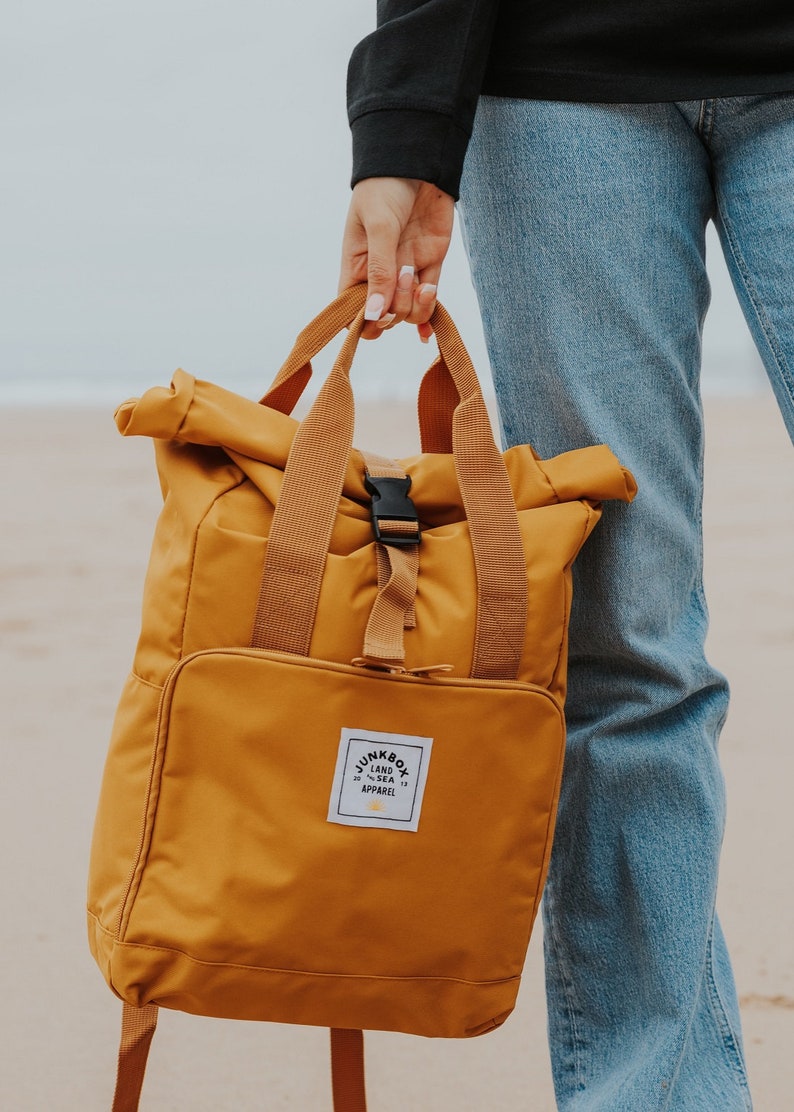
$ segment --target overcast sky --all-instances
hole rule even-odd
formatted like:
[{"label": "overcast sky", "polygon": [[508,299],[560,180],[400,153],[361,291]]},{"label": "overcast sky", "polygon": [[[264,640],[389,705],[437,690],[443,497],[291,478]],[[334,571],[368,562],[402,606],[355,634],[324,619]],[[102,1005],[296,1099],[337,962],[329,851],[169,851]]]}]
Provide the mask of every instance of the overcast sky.
[{"label": "overcast sky", "polygon": [[[269,381],[299,328],[335,294],[341,232],[347,205],[350,158],[345,106],[345,72],[350,49],[374,24],[374,0],[135,0],[5,0],[0,67],[0,378],[128,380],[131,389],[166,380],[178,364],[203,377]],[[456,242],[445,272],[441,291],[480,365],[484,358],[474,301],[461,248]],[[709,351],[751,359],[749,342],[719,272]],[[428,354],[406,333],[377,356],[390,375],[415,382]]]}]

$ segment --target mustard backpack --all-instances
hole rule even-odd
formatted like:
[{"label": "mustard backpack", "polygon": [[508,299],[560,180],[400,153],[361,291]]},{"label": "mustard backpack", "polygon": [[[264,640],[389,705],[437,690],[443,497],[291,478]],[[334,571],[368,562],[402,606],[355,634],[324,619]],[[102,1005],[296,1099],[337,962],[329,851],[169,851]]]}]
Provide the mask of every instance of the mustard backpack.
[{"label": "mustard backpack", "polygon": [[[440,305],[432,321],[441,352],[419,389],[422,454],[398,462],[353,450],[353,401],[348,374],[363,321],[364,288],[348,290],[305,329],[261,404],[177,371],[170,388],[153,388],[115,413],[121,434],[152,436],[164,500],[145,585],[141,636],[116,715],[101,791],[90,860],[88,923],[91,950],[109,985],[125,1004],[114,1112],[135,1112],[159,1006],[209,1016],[329,1026],[332,1030],[335,1112],[364,1110],[362,1028],[447,1037],[475,1036],[499,1026],[513,1008],[549,857],[563,760],[567,625],[571,599],[571,564],[599,518],[601,499],[632,499],[636,484],[605,446],[586,447],[542,462],[528,445],[497,451],[475,372],[453,324]],[[348,324],[348,337],[310,413],[300,425],[289,416],[311,373],[310,359]]]}]

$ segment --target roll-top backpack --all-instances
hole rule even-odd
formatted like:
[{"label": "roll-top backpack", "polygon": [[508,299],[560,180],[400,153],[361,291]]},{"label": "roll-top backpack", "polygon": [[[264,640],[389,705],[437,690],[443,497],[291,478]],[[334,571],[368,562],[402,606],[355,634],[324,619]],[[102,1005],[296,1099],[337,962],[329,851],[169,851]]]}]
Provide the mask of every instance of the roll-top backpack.
[{"label": "roll-top backpack", "polygon": [[[512,1011],[548,863],[563,761],[567,625],[571,599],[571,564],[599,518],[602,499],[632,499],[635,483],[605,446],[586,447],[542,462],[527,445],[498,452],[474,370],[450,318],[439,305],[432,320],[441,353],[419,388],[422,454],[397,462],[352,449],[354,404],[348,374],[363,323],[363,287],[343,294],[304,330],[266,397],[259,404],[178,371],[170,388],[153,388],[115,413],[121,433],[153,437],[164,500],[145,584],[141,635],[115,720],[98,807],[90,864],[88,919],[90,946],[104,977],[124,1004],[114,1112],[137,1110],[150,1042],[160,1007],[211,1016],[331,1027],[335,1112],[361,1112],[365,1106],[361,1031],[368,1028],[442,1037],[474,1036],[498,1027]],[[308,416],[300,424],[289,416],[311,374],[311,358],[348,324],[349,334]]]}]

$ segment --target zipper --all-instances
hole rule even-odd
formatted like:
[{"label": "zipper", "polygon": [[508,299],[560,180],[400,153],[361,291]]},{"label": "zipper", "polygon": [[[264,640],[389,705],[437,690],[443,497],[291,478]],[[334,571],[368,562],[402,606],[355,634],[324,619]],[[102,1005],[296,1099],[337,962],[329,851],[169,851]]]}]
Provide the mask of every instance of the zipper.
[{"label": "zipper", "polygon": [[135,875],[144,847],[148,812],[156,765],[162,719],[165,698],[172,678],[181,666],[188,658],[183,658],[173,665],[165,678],[159,699],[153,748],[144,802],[143,813],[138,845],[123,893],[115,926],[114,935],[116,941],[121,941],[121,929],[127,904]]}]

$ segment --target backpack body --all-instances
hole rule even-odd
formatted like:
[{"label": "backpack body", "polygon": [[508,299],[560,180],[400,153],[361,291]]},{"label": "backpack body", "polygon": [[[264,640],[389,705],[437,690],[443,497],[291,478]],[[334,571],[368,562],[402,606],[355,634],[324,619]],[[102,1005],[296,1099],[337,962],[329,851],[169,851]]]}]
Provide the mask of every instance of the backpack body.
[{"label": "backpack body", "polygon": [[[432,372],[422,406],[424,452],[393,466],[410,480],[410,500],[422,540],[397,553],[403,563],[386,566],[373,522],[372,466],[341,437],[319,521],[311,493],[327,480],[324,440],[345,400],[327,390],[331,416],[313,441],[282,408],[293,403],[308,354],[358,304],[352,294],[309,338],[303,336],[262,405],[177,371],[170,389],[156,388],[116,412],[121,433],[153,437],[164,500],[145,584],[141,635],[116,716],[100,796],[90,863],[88,914],[90,948],[110,987],[132,1008],[156,1005],[204,1015],[455,1037],[475,1035],[497,1027],[512,1010],[548,863],[564,754],[564,696],[572,562],[598,520],[603,498],[631,499],[635,483],[605,446],[595,446],[542,462],[528,445],[491,453],[467,472],[458,456],[484,435],[479,404],[473,432],[467,399],[477,393],[450,364],[460,358],[457,335],[435,322],[446,360]],[[372,652],[375,610],[399,643],[399,661]],[[500,520],[488,503],[492,468],[510,505]],[[499,597],[503,558],[522,585]],[[281,626],[266,602],[277,583]],[[319,576],[304,548],[323,550]],[[281,495],[298,509],[285,526]],[[295,625],[305,628],[301,648],[292,643]],[[313,598],[306,604],[303,583],[313,576]],[[519,616],[503,629],[501,613]]]}]

